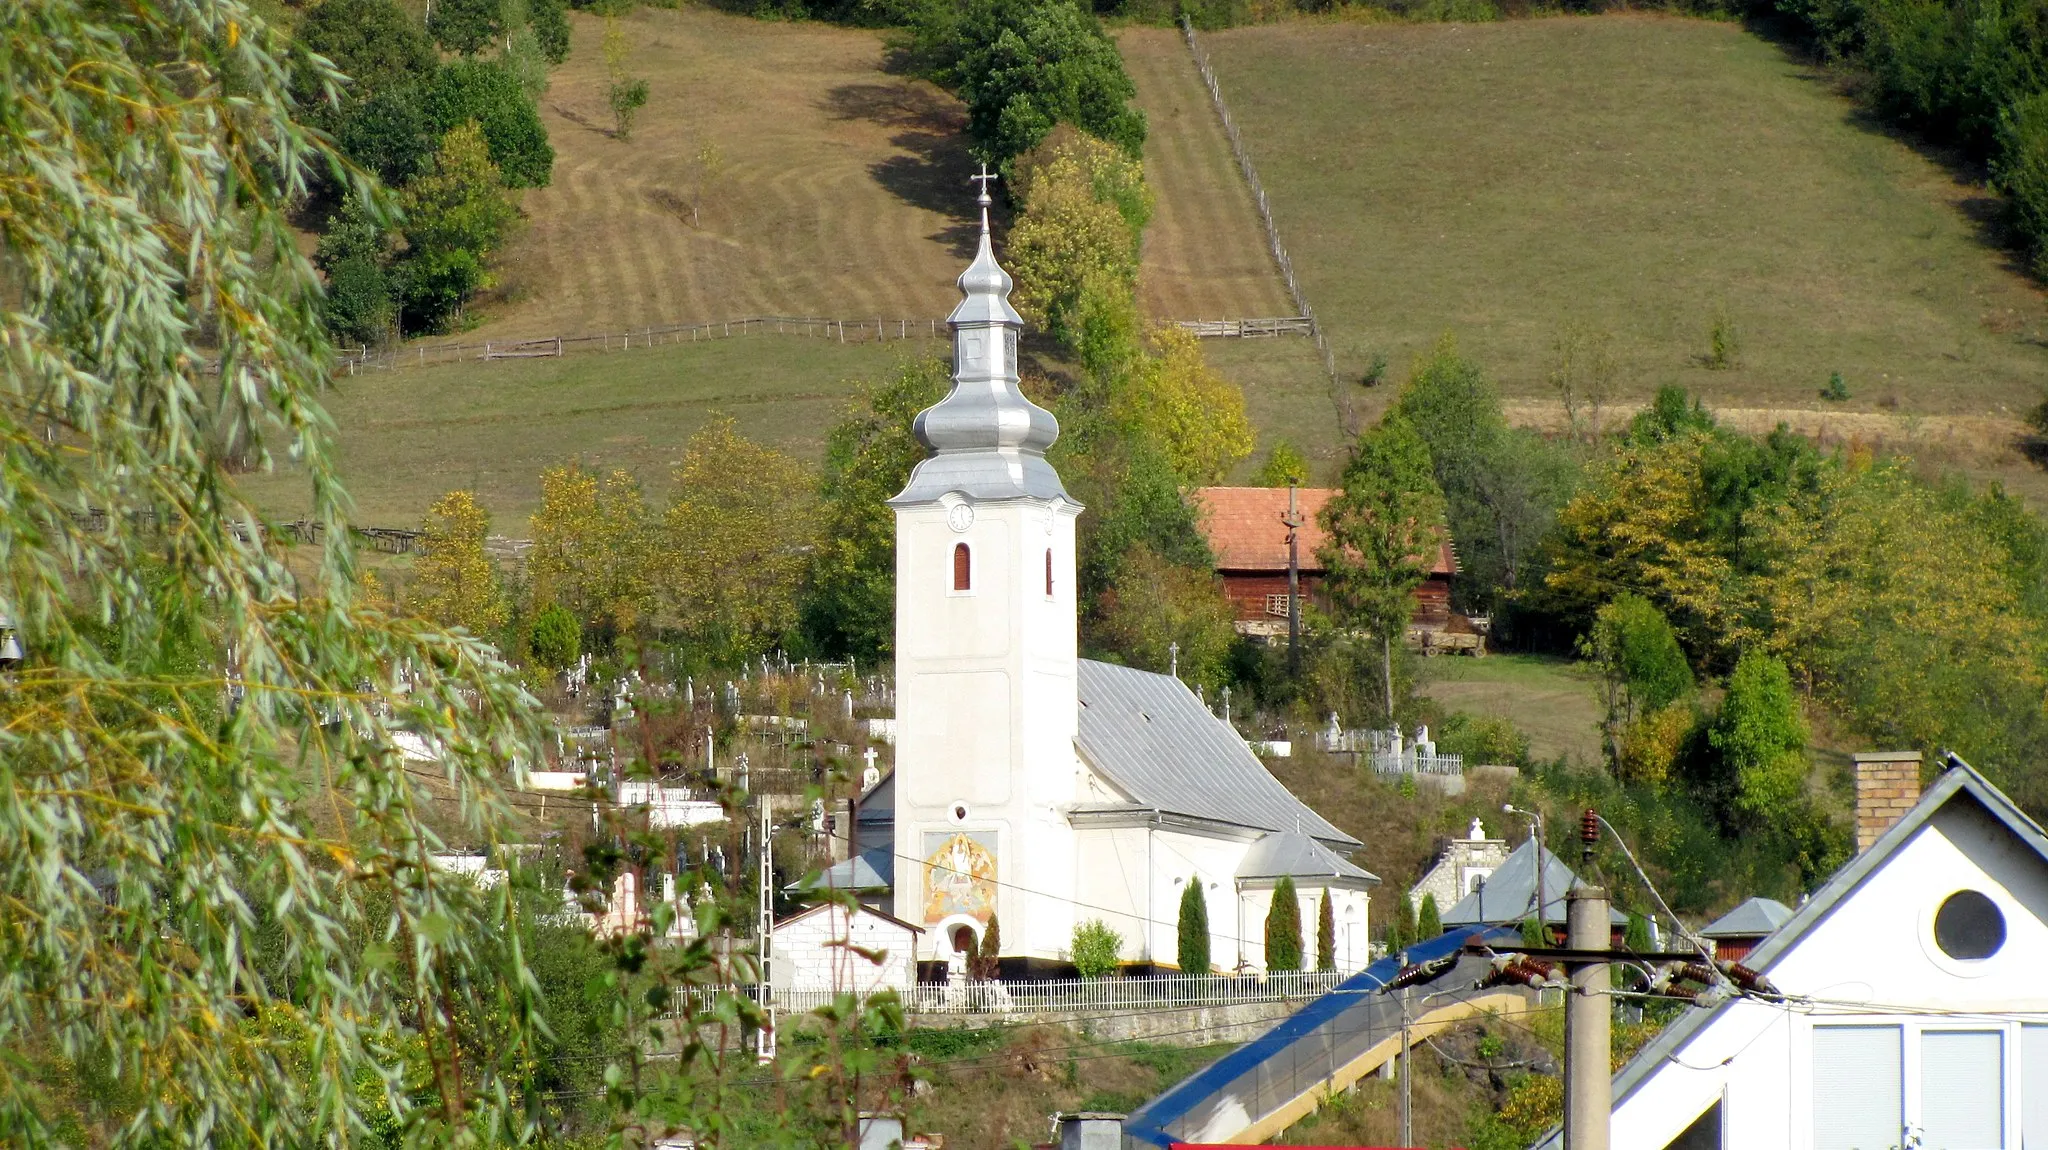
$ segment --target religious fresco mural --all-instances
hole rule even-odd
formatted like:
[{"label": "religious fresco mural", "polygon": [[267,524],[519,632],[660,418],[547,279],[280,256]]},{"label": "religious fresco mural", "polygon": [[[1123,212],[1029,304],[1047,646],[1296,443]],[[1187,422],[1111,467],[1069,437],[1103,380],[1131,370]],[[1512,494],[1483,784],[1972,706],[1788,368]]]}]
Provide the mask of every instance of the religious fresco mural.
[{"label": "religious fresco mural", "polygon": [[936,922],[953,915],[967,915],[985,925],[996,911],[996,836],[995,831],[927,832],[923,836],[925,892],[924,922]]}]

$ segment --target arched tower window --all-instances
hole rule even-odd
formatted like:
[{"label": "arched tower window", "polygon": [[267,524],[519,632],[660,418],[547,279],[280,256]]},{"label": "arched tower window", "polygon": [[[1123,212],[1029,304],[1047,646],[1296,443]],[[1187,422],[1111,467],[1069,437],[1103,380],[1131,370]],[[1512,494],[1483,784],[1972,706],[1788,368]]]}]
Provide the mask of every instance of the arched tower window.
[{"label": "arched tower window", "polygon": [[971,558],[969,546],[964,542],[956,543],[953,553],[953,591],[967,591],[971,589]]},{"label": "arched tower window", "polygon": [[1051,599],[1054,595],[1053,568],[1053,552],[1049,547],[1045,553],[1045,597]]}]

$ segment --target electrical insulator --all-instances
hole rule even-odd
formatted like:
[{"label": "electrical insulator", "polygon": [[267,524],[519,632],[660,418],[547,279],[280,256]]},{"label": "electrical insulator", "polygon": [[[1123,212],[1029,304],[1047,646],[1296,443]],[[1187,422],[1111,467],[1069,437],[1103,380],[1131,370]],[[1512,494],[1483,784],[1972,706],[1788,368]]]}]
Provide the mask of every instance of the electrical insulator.
[{"label": "electrical insulator", "polygon": [[1459,958],[1456,952],[1429,961],[1404,967],[1387,983],[1382,987],[1382,991],[1388,991],[1416,983],[1431,981],[1455,965]]},{"label": "electrical insulator", "polygon": [[1599,820],[1595,809],[1589,807],[1584,812],[1581,819],[1580,832],[1582,843],[1582,862],[1590,862],[1600,834]]},{"label": "electrical insulator", "polygon": [[1540,988],[1559,984],[1561,980],[1557,969],[1554,965],[1520,955],[1495,956],[1489,974],[1480,983],[1481,987],[1509,984]]},{"label": "electrical insulator", "polygon": [[1696,982],[1706,986],[1715,986],[1720,981],[1715,971],[1710,967],[1702,963],[1679,963],[1670,968],[1670,978],[1666,981],[1673,982],[1684,980]]},{"label": "electrical insulator", "polygon": [[1737,987],[1746,992],[1769,996],[1777,996],[1781,994],[1767,977],[1738,962],[1728,961],[1717,962],[1719,968]]}]

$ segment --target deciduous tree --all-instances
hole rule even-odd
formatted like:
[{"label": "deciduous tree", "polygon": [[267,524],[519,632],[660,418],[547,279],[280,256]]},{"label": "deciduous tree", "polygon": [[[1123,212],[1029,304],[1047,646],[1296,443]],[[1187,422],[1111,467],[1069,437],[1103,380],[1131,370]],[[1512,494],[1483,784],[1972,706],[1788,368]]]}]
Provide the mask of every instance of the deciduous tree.
[{"label": "deciduous tree", "polygon": [[[532,702],[485,643],[364,605],[322,398],[331,369],[316,272],[298,246],[290,212],[322,173],[365,195],[321,137],[294,121],[289,42],[253,6],[232,0],[12,4],[0,24],[0,226],[9,286],[0,296],[0,464],[7,496],[0,500],[0,604],[27,652],[0,699],[0,951],[0,1048],[8,1052],[0,1122],[9,1143],[37,1146],[88,1140],[229,1147],[363,1140],[374,1123],[413,1143],[491,1142],[526,1127],[519,1068],[535,1056],[537,998],[517,949],[499,944],[517,925],[507,900],[423,863],[445,833],[492,846],[511,835],[507,765],[539,761],[544,747]],[[261,464],[289,457],[328,543],[288,569],[224,465],[223,437]],[[403,728],[448,751],[433,773],[446,806],[429,818],[427,784],[404,769],[393,739]],[[460,1019],[491,1019],[488,1044],[457,1048]],[[90,528],[72,515],[83,506],[119,509]],[[399,667],[416,675],[408,692],[393,689]],[[88,1075],[115,1090],[73,1089]]]},{"label": "deciduous tree", "polygon": [[422,553],[415,566],[413,607],[419,614],[445,626],[461,627],[475,635],[492,638],[510,614],[497,573],[485,548],[490,523],[489,516],[469,491],[452,491],[435,500],[422,523]]},{"label": "deciduous tree", "polygon": [[1018,281],[1014,301],[1022,314],[1070,347],[1077,346],[1081,333],[1076,314],[1087,282],[1097,276],[1127,295],[1136,283],[1139,237],[1152,205],[1140,162],[1093,138],[1065,132],[1019,162],[1019,181],[1012,193],[1023,208],[1008,237],[1004,260]]},{"label": "deciduous tree", "polygon": [[406,186],[403,195],[405,250],[399,261],[399,280],[405,296],[406,318],[412,326],[432,329],[460,315],[467,298],[490,283],[487,259],[495,252],[516,214],[504,195],[496,167],[490,162],[481,131],[472,122],[447,133],[430,169]]},{"label": "deciduous tree", "polygon": [[1392,638],[1402,634],[1413,612],[1413,591],[1433,566],[1442,540],[1444,500],[1434,480],[1427,446],[1405,419],[1391,414],[1381,425],[1361,436],[1343,473],[1342,488],[1319,513],[1326,539],[1317,555],[1328,573],[1325,587],[1339,621],[1363,629],[1380,640],[1386,673],[1386,713],[1390,721],[1394,710],[1392,683]]},{"label": "deciduous tree", "polygon": [[1137,666],[1164,672],[1176,659],[1168,648],[1177,646],[1178,672],[1183,681],[1217,691],[1229,681],[1229,661],[1235,638],[1233,613],[1216,574],[1168,562],[1141,542],[1126,556],[1116,580],[1101,606],[1101,624],[1090,632],[1093,638]]},{"label": "deciduous tree", "polygon": [[1097,978],[1116,973],[1123,938],[1101,919],[1093,919],[1075,925],[1071,943],[1072,957],[1081,978]]},{"label": "deciduous tree", "polygon": [[818,649],[836,657],[850,655],[870,661],[889,652],[893,643],[894,603],[894,521],[886,501],[902,491],[914,466],[926,453],[911,431],[916,413],[940,401],[949,387],[944,363],[927,358],[904,363],[892,379],[879,386],[865,385],[827,436],[826,457],[820,484],[821,524],[800,609],[804,634]]},{"label": "deciduous tree", "polygon": [[674,474],[674,495],[664,517],[666,565],[660,596],[665,615],[719,664],[743,660],[776,646],[796,625],[798,596],[816,523],[813,477],[793,458],[739,436],[731,418],[717,418],[690,438]]},{"label": "deciduous tree", "polygon": [[473,121],[481,128],[491,162],[501,171],[504,185],[513,188],[542,187],[550,183],[554,152],[533,100],[522,87],[519,78],[500,63],[477,60],[463,60],[444,65],[424,92],[423,109],[433,130],[445,133]]},{"label": "deciduous tree", "polygon": [[560,603],[607,639],[632,632],[644,618],[654,589],[653,524],[638,482],[628,473],[616,470],[603,479],[574,462],[546,470],[541,477],[541,508],[530,518],[534,544],[527,560],[533,598],[537,606]]}]

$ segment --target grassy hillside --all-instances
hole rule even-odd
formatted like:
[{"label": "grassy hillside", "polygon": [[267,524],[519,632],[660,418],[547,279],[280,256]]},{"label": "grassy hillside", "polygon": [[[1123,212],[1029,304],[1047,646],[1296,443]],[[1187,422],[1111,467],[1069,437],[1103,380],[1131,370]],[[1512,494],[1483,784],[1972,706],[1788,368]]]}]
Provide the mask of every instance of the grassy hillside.
[{"label": "grassy hillside", "polygon": [[[626,140],[614,138],[608,105],[603,19],[572,12],[572,52],[539,102],[557,156],[552,185],[523,194],[527,226],[505,254],[501,298],[483,300],[480,337],[540,336],[762,314],[911,317],[944,315],[970,234],[971,188],[958,102],[927,83],[885,73],[880,33],[817,24],[764,22],[708,10],[642,8],[618,20],[629,49],[625,70],[650,82],[650,98]],[[699,198],[699,152],[710,143],[723,158],[722,173],[703,187],[701,209],[693,224],[689,204]]]},{"label": "grassy hillside", "polygon": [[[1968,413],[1989,419],[1960,431],[1983,463],[2004,462],[2016,412],[2040,400],[2048,322],[2040,292],[2012,270],[1990,231],[1996,206],[1981,189],[1866,124],[1827,81],[1734,24],[1629,15],[1513,21],[1481,26],[1292,23],[1207,34],[1203,40],[1252,149],[1304,284],[1353,378],[1380,352],[1402,376],[1411,357],[1448,329],[1541,421],[1556,336],[1574,322],[1613,333],[1623,403],[1674,381],[1767,421],[1790,408],[1858,413],[1906,439],[1946,433],[1921,421]],[[1223,188],[1236,178],[1224,156],[1156,141],[1149,158],[1164,201],[1189,187]],[[1726,313],[1741,337],[1738,366],[1712,371],[1701,362],[1716,313]],[[1184,53],[1168,34],[1132,33],[1124,41],[1135,62],[1180,51],[1185,89],[1201,93]],[[1148,108],[1190,97],[1170,94],[1164,70],[1133,64]],[[1151,299],[1174,299],[1173,262],[1148,263]],[[1853,398],[1834,408],[1815,393],[1840,370]],[[1170,234],[1177,220],[1165,207],[1155,228]],[[1236,225],[1256,240],[1256,220]]]},{"label": "grassy hillside", "polygon": [[[663,493],[685,439],[715,413],[734,417],[742,433],[810,459],[818,457],[826,434],[859,379],[881,379],[901,360],[933,349],[929,341],[858,345],[794,336],[758,335],[702,343],[532,360],[473,363],[369,374],[339,380],[327,406],[335,421],[344,480],[357,505],[356,522],[384,526],[413,526],[433,499],[451,488],[476,489],[503,534],[518,535],[537,500],[540,470],[573,457],[604,468],[623,467],[637,473],[654,493]],[[269,511],[289,515],[307,504],[303,477],[283,472],[243,477],[243,484]]]}]

